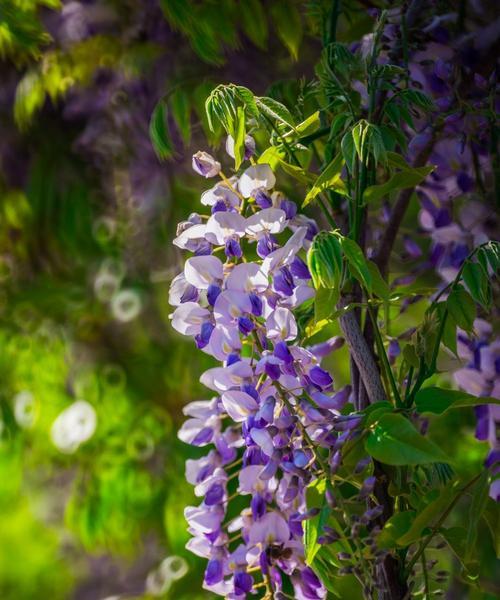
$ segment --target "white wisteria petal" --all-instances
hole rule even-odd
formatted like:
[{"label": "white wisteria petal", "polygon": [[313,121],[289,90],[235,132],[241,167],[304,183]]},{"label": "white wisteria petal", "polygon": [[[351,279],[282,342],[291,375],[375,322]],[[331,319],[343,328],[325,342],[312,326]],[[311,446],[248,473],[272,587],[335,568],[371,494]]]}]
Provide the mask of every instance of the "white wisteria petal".
[{"label": "white wisteria petal", "polygon": [[205,240],[206,224],[198,224],[187,228],[183,231],[173,240],[173,244],[182,249],[189,250],[198,242]]},{"label": "white wisteria petal", "polygon": [[224,392],[240,386],[253,376],[253,370],[249,363],[244,361],[239,361],[227,367],[216,367],[209,369],[202,374],[199,381],[208,388],[218,392]]},{"label": "white wisteria petal", "polygon": [[219,294],[214,305],[214,317],[217,325],[234,325],[235,320],[240,316],[246,313],[250,313],[252,309],[252,305],[249,297],[247,293],[242,292],[235,290],[227,290]]},{"label": "white wisteria petal", "polygon": [[297,334],[297,325],[294,316],[291,311],[283,307],[278,307],[271,313],[266,322],[267,336],[268,334],[269,339],[278,339],[286,341],[290,341],[296,338]]},{"label": "white wisteria petal", "polygon": [[234,390],[223,393],[221,397],[222,403],[228,415],[236,422],[242,422],[246,420],[248,416],[255,413],[258,409],[258,404],[254,398],[245,392],[236,390]]},{"label": "white wisteria petal", "polygon": [[[201,197],[201,204],[208,206],[212,206],[221,200],[228,206],[235,208],[240,205],[240,198],[236,192],[224,184],[219,184],[204,192]],[[234,184],[236,184],[236,180],[234,180]]]},{"label": "white wisteria petal", "polygon": [[206,290],[212,283],[223,280],[223,263],[216,256],[207,255],[205,256],[196,256],[187,260],[185,264],[184,273],[186,281],[198,289],[202,289]]},{"label": "white wisteria petal", "polygon": [[243,197],[248,198],[252,196],[255,191],[263,188],[267,190],[272,189],[276,183],[276,179],[271,167],[267,164],[258,164],[247,168],[240,177],[238,186]]},{"label": "white wisteria petal", "polygon": [[245,218],[238,213],[228,212],[217,212],[209,218],[206,227],[205,237],[211,244],[223,245],[227,239],[235,236],[241,238],[245,233]]},{"label": "white wisteria petal", "polygon": [[264,292],[269,286],[268,278],[261,269],[260,265],[253,263],[240,263],[233,268],[226,281],[226,286],[228,290],[235,290],[249,293],[253,291],[258,292]]},{"label": "white wisteria petal", "polygon": [[246,218],[246,233],[251,236],[258,238],[267,233],[270,234],[277,234],[284,230],[287,221],[286,214],[283,210],[276,208],[266,208]]},{"label": "white wisteria petal", "polygon": [[172,327],[177,331],[183,335],[193,336],[200,333],[203,322],[209,318],[210,314],[208,310],[199,306],[196,302],[187,302],[177,307],[172,316]]}]

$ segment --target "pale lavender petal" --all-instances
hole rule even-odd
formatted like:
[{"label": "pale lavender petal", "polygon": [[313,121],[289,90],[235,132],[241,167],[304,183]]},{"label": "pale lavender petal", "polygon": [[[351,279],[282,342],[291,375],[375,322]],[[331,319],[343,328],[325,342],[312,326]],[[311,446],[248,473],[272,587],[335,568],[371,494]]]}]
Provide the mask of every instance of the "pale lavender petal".
[{"label": "pale lavender petal", "polygon": [[255,413],[258,409],[258,404],[253,397],[246,393],[241,391],[234,390],[223,393],[221,399],[224,407],[228,415],[236,422],[240,422],[245,421],[248,416]]},{"label": "pale lavender petal", "polygon": [[238,186],[243,197],[248,198],[252,196],[254,192],[262,188],[268,190],[274,187],[276,180],[275,176],[268,164],[258,164],[250,167],[244,171],[239,180]]},{"label": "pale lavender petal", "polygon": [[172,316],[172,327],[177,331],[183,335],[188,335],[193,336],[199,334],[201,331],[202,324],[209,318],[210,314],[208,310],[199,306],[196,302],[187,302],[177,307]]}]

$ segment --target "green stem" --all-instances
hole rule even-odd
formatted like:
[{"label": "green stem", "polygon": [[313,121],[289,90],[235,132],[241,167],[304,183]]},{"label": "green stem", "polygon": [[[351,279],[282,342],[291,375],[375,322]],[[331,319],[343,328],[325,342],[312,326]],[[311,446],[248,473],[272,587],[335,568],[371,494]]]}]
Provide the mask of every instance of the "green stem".
[{"label": "green stem", "polygon": [[408,564],[405,571],[405,576],[407,578],[416,563],[424,553],[425,549],[439,531],[439,530],[453,509],[460,499],[481,477],[483,473],[480,473],[476,476],[463,487],[458,492],[436,523],[431,529],[431,531],[425,539],[421,542],[419,547],[412,559]]}]

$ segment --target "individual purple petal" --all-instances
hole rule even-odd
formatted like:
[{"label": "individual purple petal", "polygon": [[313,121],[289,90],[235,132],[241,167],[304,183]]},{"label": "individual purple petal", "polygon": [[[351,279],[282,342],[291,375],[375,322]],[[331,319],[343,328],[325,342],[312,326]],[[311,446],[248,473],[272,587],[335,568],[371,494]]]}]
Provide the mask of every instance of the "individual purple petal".
[{"label": "individual purple petal", "polygon": [[260,258],[264,258],[267,256],[277,248],[277,244],[274,237],[270,234],[266,233],[259,238],[257,242],[256,252]]},{"label": "individual purple petal", "polygon": [[490,497],[496,502],[500,502],[500,477],[499,479],[494,480],[490,487],[489,494]]},{"label": "individual purple petal", "polygon": [[281,307],[275,309],[270,315],[266,322],[267,337],[272,340],[276,339],[280,340],[289,341],[295,339],[297,335],[297,327],[295,319],[291,311],[285,308]]},{"label": "individual purple petal", "polygon": [[254,292],[250,292],[249,297],[251,304],[251,310],[252,314],[258,317],[262,315],[263,306],[261,298]]},{"label": "individual purple petal", "polygon": [[199,334],[195,336],[195,341],[198,348],[201,349],[205,347],[209,342],[211,336],[214,329],[214,325],[207,321],[202,324],[201,330]]},{"label": "individual purple petal", "polygon": [[172,316],[172,327],[181,334],[193,336],[200,333],[203,323],[209,318],[210,314],[208,310],[199,306],[196,302],[187,302],[177,307]]},{"label": "individual purple petal", "polygon": [[329,373],[320,367],[315,365],[309,372],[308,374],[312,382],[316,385],[322,388],[328,388],[333,384],[333,380]]},{"label": "individual purple petal", "polygon": [[285,212],[287,220],[288,219],[293,219],[297,213],[297,207],[296,203],[287,199],[283,199],[280,203],[279,208]]},{"label": "individual purple petal", "polygon": [[251,504],[252,516],[254,520],[257,520],[263,516],[266,512],[267,507],[266,503],[264,499],[261,495],[257,494],[251,498]]},{"label": "individual purple petal", "polygon": [[290,266],[290,270],[293,275],[299,279],[309,280],[311,277],[309,270],[306,264],[300,257],[296,256],[293,260]]},{"label": "individual purple petal", "polygon": [[246,337],[247,336],[255,329],[255,325],[251,319],[245,316],[239,316],[237,322],[238,320],[238,328],[241,334]]},{"label": "individual purple petal", "polygon": [[216,483],[208,490],[205,496],[204,501],[207,506],[210,506],[221,503],[224,497],[225,492],[224,488],[220,483]]},{"label": "individual purple petal", "polygon": [[208,303],[213,307],[217,298],[221,292],[221,289],[219,285],[214,284],[210,284],[208,287],[207,292],[207,297]]},{"label": "individual purple petal", "polygon": [[208,563],[205,571],[204,580],[207,585],[213,585],[222,581],[223,577],[223,566],[221,561],[217,559],[211,559]]},{"label": "individual purple petal", "polygon": [[234,592],[236,596],[240,596],[248,594],[251,590],[253,586],[253,579],[251,575],[243,571],[237,571],[234,576]]},{"label": "individual purple petal", "polygon": [[418,258],[422,255],[422,251],[420,247],[413,239],[408,236],[404,236],[404,246],[408,254],[412,258]]},{"label": "individual purple petal", "polygon": [[242,263],[235,266],[230,273],[226,281],[226,286],[228,290],[235,290],[249,293],[252,292],[263,292],[267,289],[269,284],[268,279],[257,263]]},{"label": "individual purple petal", "polygon": [[285,341],[278,341],[274,347],[274,356],[285,362],[287,364],[293,363],[293,357]]},{"label": "individual purple petal", "polygon": [[257,238],[267,234],[277,234],[284,230],[287,221],[285,212],[280,209],[272,208],[268,208],[260,211],[247,218],[246,223],[246,233],[250,236]]},{"label": "individual purple petal", "polygon": [[261,209],[270,208],[272,205],[272,200],[270,196],[262,189],[260,189],[255,192],[254,196],[256,203]]},{"label": "individual purple petal", "polygon": [[293,277],[290,271],[287,267],[283,267],[274,275],[273,282],[273,286],[276,291],[286,296],[292,296],[295,288]]},{"label": "individual purple petal", "polygon": [[231,258],[241,258],[242,254],[242,250],[240,245],[237,239],[231,238],[226,241],[225,246],[225,253],[226,257]]}]

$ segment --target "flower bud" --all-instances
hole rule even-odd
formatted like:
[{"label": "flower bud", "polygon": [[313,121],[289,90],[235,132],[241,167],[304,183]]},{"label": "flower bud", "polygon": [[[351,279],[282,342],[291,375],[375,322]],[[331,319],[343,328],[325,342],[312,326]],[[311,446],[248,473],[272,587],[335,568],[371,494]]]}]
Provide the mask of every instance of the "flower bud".
[{"label": "flower bud", "polygon": [[192,166],[195,171],[202,176],[206,178],[210,178],[218,175],[221,170],[221,164],[217,161],[209,154],[203,151],[200,151],[193,155],[192,160]]}]

